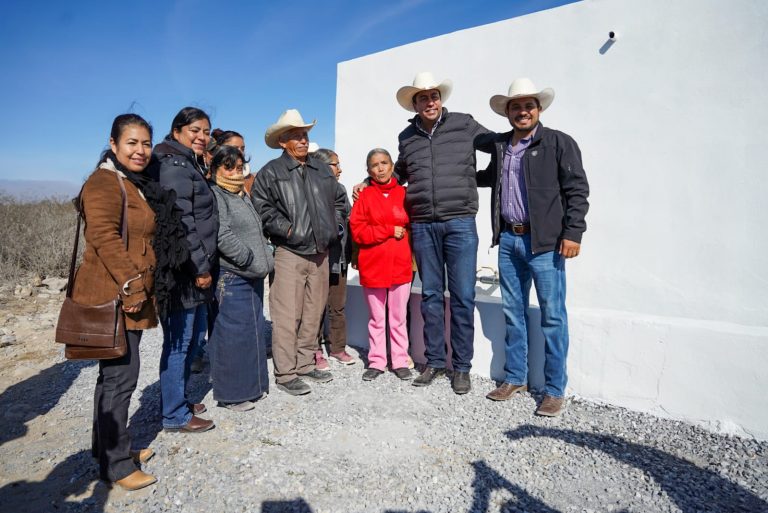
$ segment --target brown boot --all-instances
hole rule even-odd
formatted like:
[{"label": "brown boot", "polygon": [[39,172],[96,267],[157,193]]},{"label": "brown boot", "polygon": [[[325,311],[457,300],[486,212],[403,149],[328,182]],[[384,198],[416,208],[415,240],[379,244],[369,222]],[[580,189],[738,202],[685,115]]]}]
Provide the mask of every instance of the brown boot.
[{"label": "brown boot", "polygon": [[126,477],[114,483],[118,485],[126,491],[132,491],[140,489],[153,484],[158,480],[155,477],[139,470],[137,470]]},{"label": "brown boot", "polygon": [[202,403],[195,403],[190,405],[190,409],[194,416],[195,415],[200,415],[206,412],[207,411],[207,407]]},{"label": "brown boot", "polygon": [[139,449],[141,450],[130,451],[130,455],[133,460],[135,464],[142,464],[147,462],[156,454],[151,448]]},{"label": "brown boot", "polygon": [[179,428],[164,428],[164,431],[171,432],[198,433],[207,431],[215,427],[214,421],[201,418],[193,415],[190,420],[186,425]]},{"label": "brown boot", "polygon": [[560,415],[565,409],[565,402],[564,398],[559,398],[547,395],[545,395],[543,400],[539,406],[535,413],[541,416],[555,417]]},{"label": "brown boot", "polygon": [[496,401],[504,401],[510,399],[515,393],[519,393],[527,391],[527,385],[515,385],[507,383],[502,383],[498,388],[486,395],[487,398]]}]

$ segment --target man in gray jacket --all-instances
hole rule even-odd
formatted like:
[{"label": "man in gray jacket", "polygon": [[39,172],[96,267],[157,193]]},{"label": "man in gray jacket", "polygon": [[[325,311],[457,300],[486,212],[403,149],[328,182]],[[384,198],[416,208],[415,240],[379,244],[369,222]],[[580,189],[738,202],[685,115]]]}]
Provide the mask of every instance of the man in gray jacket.
[{"label": "man in gray jacket", "polygon": [[447,271],[451,318],[450,335],[453,372],[452,388],[456,394],[465,394],[472,388],[469,374],[473,354],[474,332],[475,283],[478,240],[475,218],[478,208],[474,138],[488,131],[468,114],[447,111],[443,106],[450,94],[453,85],[449,79],[438,83],[428,71],[416,75],[412,86],[401,87],[396,96],[398,102],[404,109],[417,113],[399,136],[399,155],[396,165],[396,172],[402,181],[407,181],[406,207],[410,218],[414,253],[422,284],[421,312],[424,320],[424,338],[427,369],[413,381],[413,386],[426,386],[445,373],[446,357],[444,306],[445,275]]},{"label": "man in gray jacket", "polygon": [[270,148],[283,149],[282,155],[266,164],[257,174],[252,189],[252,201],[264,224],[265,232],[276,246],[274,277],[269,296],[273,330],[273,360],[277,387],[291,395],[302,395],[312,391],[302,378],[322,383],[332,380],[331,372],[315,369],[316,340],[328,293],[329,272],[328,263],[328,247],[343,233],[343,215],[346,198],[338,189],[336,179],[326,164],[308,154],[308,133],[315,123],[306,124],[297,110],[288,110],[266,131],[265,142]]}]

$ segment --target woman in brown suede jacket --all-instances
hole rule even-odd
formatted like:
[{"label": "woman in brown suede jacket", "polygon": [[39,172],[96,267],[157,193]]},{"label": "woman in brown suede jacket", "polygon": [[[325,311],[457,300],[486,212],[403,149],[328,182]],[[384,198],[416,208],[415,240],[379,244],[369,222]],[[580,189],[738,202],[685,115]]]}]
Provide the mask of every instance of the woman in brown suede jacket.
[{"label": "woman in brown suede jacket", "polygon": [[[127,429],[129,402],[137,382],[139,371],[139,344],[143,330],[157,326],[157,318],[153,296],[153,273],[156,263],[152,242],[156,230],[155,213],[147,201],[149,185],[142,173],[150,162],[152,151],[152,129],[146,121],[137,115],[125,114],[114,119],[110,139],[110,149],[105,152],[97,168],[86,181],[79,196],[80,207],[85,223],[84,233],[86,244],[83,261],[77,272],[73,289],[73,299],[80,304],[99,305],[121,296],[125,315],[126,336],[128,349],[123,357],[99,361],[99,373],[95,390],[92,453],[99,461],[101,478],[116,483],[129,491],[153,484],[157,479],[137,469],[137,465],[146,461],[154,454],[149,448],[131,452],[131,442]],[[127,248],[121,236],[122,187],[126,196]]]}]

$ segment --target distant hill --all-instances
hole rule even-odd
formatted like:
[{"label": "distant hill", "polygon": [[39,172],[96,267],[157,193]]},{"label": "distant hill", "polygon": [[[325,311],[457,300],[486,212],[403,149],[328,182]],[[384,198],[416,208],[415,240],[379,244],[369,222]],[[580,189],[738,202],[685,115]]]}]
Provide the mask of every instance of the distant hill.
[{"label": "distant hill", "polygon": [[65,181],[35,180],[14,180],[0,179],[0,196],[7,195],[12,197],[20,201],[33,201],[42,199],[51,198],[66,200],[70,199],[77,195],[81,186],[73,182]]}]

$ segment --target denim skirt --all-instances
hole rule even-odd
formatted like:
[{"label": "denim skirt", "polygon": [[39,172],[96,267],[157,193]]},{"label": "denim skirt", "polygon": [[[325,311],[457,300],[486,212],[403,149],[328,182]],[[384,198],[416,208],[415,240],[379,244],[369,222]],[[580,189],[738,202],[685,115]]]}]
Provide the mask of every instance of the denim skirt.
[{"label": "denim skirt", "polygon": [[269,383],[265,337],[264,336],[265,320],[263,314],[264,279],[248,279],[228,271],[222,270],[217,282],[216,295],[218,302],[218,312],[209,342],[214,399],[223,403],[236,403],[257,399],[268,391]]}]

